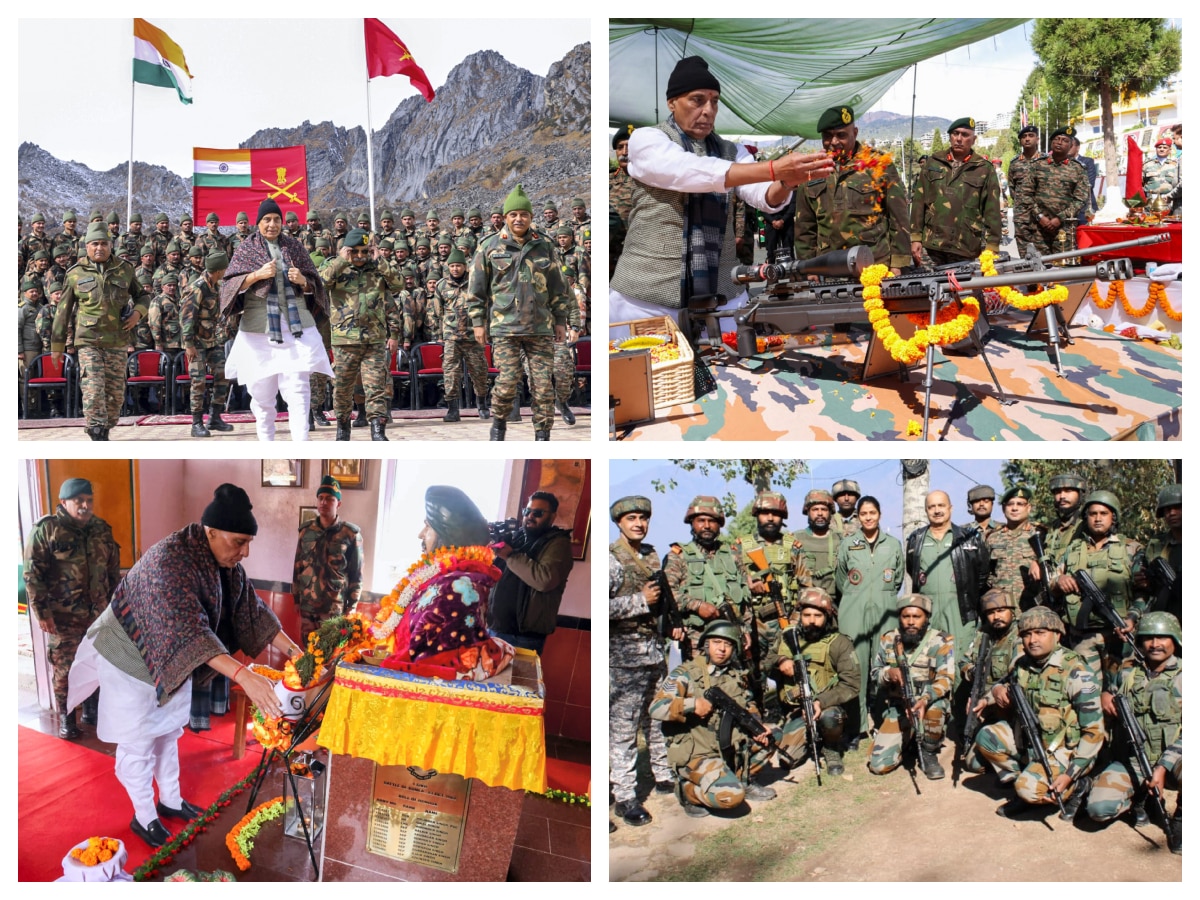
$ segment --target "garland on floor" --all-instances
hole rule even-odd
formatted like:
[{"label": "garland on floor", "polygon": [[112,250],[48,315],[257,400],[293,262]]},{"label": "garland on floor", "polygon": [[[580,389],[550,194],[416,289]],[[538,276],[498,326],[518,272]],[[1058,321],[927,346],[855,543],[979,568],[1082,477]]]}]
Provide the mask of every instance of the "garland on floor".
[{"label": "garland on floor", "polygon": [[198,817],[191,822],[133,872],[133,880],[138,881],[146,881],[160,874],[161,867],[173,861],[175,854],[192,842],[197,834],[207,831],[207,826],[213,822],[223,808],[228,807],[234,798],[248,788],[257,778],[262,767],[261,763],[244,778],[220,795],[216,801]]},{"label": "garland on floor", "polygon": [[283,816],[285,809],[284,798],[280,796],[258,805],[239,820],[226,836],[225,842],[239,870],[246,871],[251,867],[249,855],[253,848],[255,840],[263,825]]},{"label": "garland on floor", "polygon": [[548,799],[570,804],[576,804],[591,807],[590,796],[586,794],[576,794],[568,791],[550,788],[546,792],[541,794],[531,791],[526,791],[527,794],[544,797]]}]

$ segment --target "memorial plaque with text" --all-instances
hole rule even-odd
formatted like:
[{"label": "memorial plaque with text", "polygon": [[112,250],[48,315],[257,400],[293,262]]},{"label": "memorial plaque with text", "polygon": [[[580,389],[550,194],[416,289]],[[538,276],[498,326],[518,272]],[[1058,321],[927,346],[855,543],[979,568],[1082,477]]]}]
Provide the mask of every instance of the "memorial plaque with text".
[{"label": "memorial plaque with text", "polygon": [[457,873],[470,791],[469,779],[453,774],[443,774],[413,766],[377,766],[373,786],[367,848],[369,852],[453,873]]}]

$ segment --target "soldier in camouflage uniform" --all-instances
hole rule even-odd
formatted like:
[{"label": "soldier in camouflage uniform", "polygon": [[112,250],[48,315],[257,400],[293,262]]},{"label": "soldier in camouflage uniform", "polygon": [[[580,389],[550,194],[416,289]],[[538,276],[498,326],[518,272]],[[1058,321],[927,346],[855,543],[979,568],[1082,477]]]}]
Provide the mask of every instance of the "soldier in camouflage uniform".
[{"label": "soldier in camouflage uniform", "polygon": [[[54,259],[53,263],[47,271],[45,276],[47,283],[53,281],[64,282],[66,271],[77,261],[72,258],[70,248],[65,245],[61,245],[52,249]],[[131,264],[137,265],[136,251]]]},{"label": "soldier in camouflage uniform", "polygon": [[897,599],[900,627],[884,635],[876,649],[870,672],[871,681],[876,685],[878,701],[884,705],[881,724],[874,738],[867,769],[875,774],[887,774],[902,765],[903,748],[914,727],[904,708],[901,690],[900,656],[902,653],[909,667],[915,701],[911,716],[923,723],[916,739],[923,741],[924,774],[931,780],[944,779],[945,773],[937,758],[950,714],[950,699],[955,677],[953,636],[929,626],[933,602],[921,593]]},{"label": "soldier in camouflage uniform", "polygon": [[795,259],[810,259],[830,251],[865,245],[871,249],[875,262],[889,266],[895,275],[901,267],[912,265],[906,192],[895,167],[890,161],[883,167],[881,157],[868,148],[866,156],[858,140],[853,109],[849,105],[825,110],[818,122],[823,147],[835,160],[835,171],[824,178],[811,181],[797,189],[794,235]]},{"label": "soldier in camouflage uniform", "polygon": [[538,230],[546,234],[553,234],[554,230],[558,227],[558,212],[556,204],[553,200],[547,200],[544,205],[542,219],[541,223],[537,226]]},{"label": "soldier in camouflage uniform", "polygon": [[416,274],[417,283],[423,287],[426,282],[430,264],[433,260],[430,255],[430,240],[422,234],[416,238],[414,245],[414,267]]},{"label": "soldier in camouflage uniform", "polygon": [[405,287],[396,297],[396,301],[401,307],[403,319],[403,347],[407,351],[417,344],[428,342],[440,333],[440,320],[437,329],[433,327],[427,316],[428,302],[423,289],[416,286],[416,269],[407,263],[400,268],[403,274]]},{"label": "soldier in camouflage uniform", "polygon": [[[992,701],[992,688],[1008,675],[1016,658],[1024,652],[1015,623],[1017,604],[1009,589],[993,588],[985,593],[980,602],[983,622],[970,646],[958,661],[961,679],[974,690],[977,666],[982,665],[982,692],[975,708],[981,726],[998,721],[1000,710]],[[982,773],[984,769],[973,738],[970,747],[965,748],[964,767],[972,773]],[[989,641],[985,651],[983,642],[985,638]]]},{"label": "soldier in camouflage uniform", "polygon": [[[1171,745],[1182,738],[1182,702],[1181,623],[1169,613],[1153,612],[1144,616],[1137,627],[1136,640],[1146,659],[1144,664],[1130,658],[1121,665],[1116,681],[1116,692],[1125,697],[1145,739],[1145,755],[1153,767]],[[1135,826],[1149,823],[1141,786],[1154,772],[1142,772],[1125,729],[1115,724],[1117,733],[1113,742],[1112,762],[1097,776],[1087,803],[1087,814],[1096,822],[1109,822],[1133,808]],[[1177,848],[1172,842],[1171,852],[1181,853],[1182,802],[1176,805],[1174,823],[1180,838]],[[1181,789],[1181,768],[1172,774],[1170,788]],[[1113,704],[1110,697],[1102,694],[1102,702],[1106,709]]]},{"label": "soldier in camouflage uniform", "polygon": [[[154,340],[147,316],[139,320],[134,328],[128,334],[127,353],[132,353],[137,350],[154,350]],[[151,278],[145,275],[138,275],[137,280],[147,291],[148,305],[153,299]],[[133,308],[131,300],[126,306],[122,314],[126,316],[130,314]]]},{"label": "soldier in camouflage uniform", "polygon": [[155,218],[155,230],[149,234],[148,240],[153,246],[155,250],[155,264],[156,268],[166,260],[166,249],[173,239],[170,229],[169,217],[164,213],[158,213]]},{"label": "soldier in camouflage uniform", "polygon": [[152,242],[147,241],[140,250],[140,264],[135,269],[135,277],[144,284],[153,286],[153,274],[157,267],[154,262],[156,254],[155,248]]},{"label": "soldier in camouflage uniform", "polygon": [[438,282],[435,288],[436,303],[441,312],[442,332],[441,337],[444,343],[443,370],[445,374],[445,392],[447,407],[443,422],[461,422],[460,407],[464,362],[477,399],[480,418],[485,420],[491,417],[486,402],[488,368],[483,344],[476,341],[470,322],[468,310],[470,299],[466,274],[466,259],[461,249],[455,248],[449,255],[447,266],[448,274]]},{"label": "soldier in camouflage uniform", "polygon": [[390,292],[398,292],[404,287],[400,274],[384,261],[370,259],[369,237],[366,231],[357,228],[346,235],[342,249],[320,269],[320,276],[330,293],[330,322],[334,360],[334,410],[337,421],[336,441],[350,441],[350,419],[355,383],[361,377],[366,399],[365,404],[373,441],[386,441],[386,425],[390,418],[390,378],[388,368],[388,355],[396,352],[402,328],[401,317]]},{"label": "soldier in camouflage uniform", "polygon": [[1067,547],[1059,559],[1056,578],[1051,579],[1053,591],[1065,602],[1069,645],[1082,659],[1106,690],[1111,690],[1126,645],[1096,610],[1084,607],[1074,573],[1084,569],[1131,628],[1145,610],[1145,596],[1134,583],[1134,565],[1143,548],[1139,542],[1123,536],[1119,531],[1120,507],[1117,498],[1109,491],[1093,491],[1083,502],[1083,531]]},{"label": "soldier in camouflage uniform", "polygon": [[611,544],[608,564],[610,604],[610,780],[615,803],[614,813],[631,826],[645,825],[652,819],[637,797],[638,731],[644,731],[651,771],[659,794],[673,790],[673,775],[667,761],[666,747],[661,727],[650,721],[648,709],[667,673],[666,645],[657,628],[661,592],[654,578],[660,567],[659,555],[645,539],[652,511],[651,500],[640,495],[620,498],[610,507],[610,516],[620,530],[620,537]]},{"label": "soldier in camouflage uniform", "polygon": [[[1140,559],[1135,562],[1135,587],[1148,592],[1150,610],[1169,612],[1182,622],[1182,487],[1178,484],[1170,484],[1161,489],[1157,498],[1157,517],[1165,521],[1167,530],[1157,534],[1149,540]],[[1170,565],[1175,574],[1174,586],[1169,590],[1164,586],[1147,577],[1147,566],[1157,559],[1163,559]]]},{"label": "soldier in camouflage uniform", "polygon": [[1017,624],[1024,652],[1016,661],[1010,676],[1024,691],[1042,732],[1035,737],[1046,747],[1052,771],[1048,774],[1028,749],[1035,736],[1023,735],[1019,749],[1013,724],[1017,721],[1006,684],[994,686],[991,699],[1005,718],[982,728],[976,741],[976,752],[995,770],[1001,784],[1015,786],[1016,795],[996,810],[998,815],[1010,818],[1032,804],[1048,804],[1056,802],[1050,788],[1063,800],[1068,819],[1073,819],[1092,782],[1088,775],[1105,741],[1105,724],[1101,706],[1100,685],[1080,656],[1059,644],[1066,629],[1058,615],[1046,607],[1035,607],[1023,613]]},{"label": "soldier in camouflage uniform", "polygon": [[149,322],[155,348],[172,356],[181,349],[180,303],[179,292],[179,279],[174,275],[168,275],[163,280],[161,292],[152,299],[149,309]]},{"label": "soldier in camouflage uniform", "polygon": [[285,232],[290,236],[301,242],[303,231],[298,217],[294,211],[288,211],[285,216]]},{"label": "soldier in camouflage uniform", "polygon": [[[70,321],[75,320],[75,338],[82,379],[83,406],[87,432],[93,441],[108,440],[109,431],[119,418],[125,388],[126,336],[146,314],[149,296],[134,276],[134,267],[122,260],[111,261],[111,244],[103,225],[89,228],[86,252],[88,257],[69,271],[54,322],[51,349],[55,362],[60,364]],[[126,302],[132,300],[134,310],[123,323],[121,317]]]},{"label": "soldier in camouflage uniform", "polygon": [[[783,628],[795,623],[797,612],[796,601],[801,588],[810,586],[811,580],[798,544],[793,535],[782,528],[788,514],[786,498],[780,493],[773,491],[759,491],[751,510],[757,521],[757,535],[741,537],[734,541],[731,549],[735,564],[745,583],[748,601],[743,609],[742,626],[745,632],[754,636],[751,655],[758,677],[773,668],[776,662],[775,650]],[[750,556],[763,551],[767,565],[767,569],[761,569]],[[778,591],[778,608],[768,580]]]},{"label": "soldier in camouflage uniform", "polygon": [[1002,506],[1006,519],[1006,525],[991,532],[986,539],[990,560],[989,588],[1003,588],[1012,595],[1019,609],[1024,610],[1038,602],[1049,603],[1052,598],[1042,597],[1041,569],[1030,541],[1034,534],[1044,530],[1030,521],[1032,493],[1027,487],[1017,486],[1006,491],[1002,498]]},{"label": "soldier in camouflage uniform", "polygon": [[415,211],[406,207],[401,212],[401,227],[399,235],[404,241],[408,245],[410,254],[415,253],[415,247],[416,241],[419,235],[419,231],[416,226]]},{"label": "soldier in camouflage uniform", "polygon": [[[40,353],[49,353],[54,315],[63,290],[61,282],[52,282],[49,286],[47,303],[38,309],[35,324],[35,328],[40,341]],[[73,349],[73,343],[69,338],[67,343],[68,353]]]},{"label": "soldier in camouflage uniform", "polygon": [[975,485],[967,493],[967,505],[975,520],[975,525],[984,539],[1003,526],[991,518],[995,500],[995,489],[988,485]]},{"label": "soldier in camouflage uniform", "polygon": [[467,224],[456,237],[456,245],[463,247],[465,255],[470,258],[474,253],[482,239],[481,235],[483,228],[482,214],[479,208],[473,207],[468,210],[467,217]]},{"label": "soldier in camouflage uniform", "polygon": [[842,537],[848,537],[860,528],[855,508],[862,494],[858,482],[850,479],[844,479],[835,482],[830,492],[837,506],[832,519],[831,528]]},{"label": "soldier in camouflage uniform", "polygon": [[380,211],[379,228],[374,236],[377,244],[382,245],[383,241],[397,238],[398,234],[395,228],[394,213],[389,209],[384,209]]},{"label": "soldier in camouflage uniform", "polygon": [[939,265],[977,259],[985,248],[998,253],[1001,240],[1000,182],[990,161],[972,150],[976,138],[974,119],[968,117],[953,121],[948,130],[951,148],[945,156],[932,154],[927,157],[914,185],[911,218],[912,255],[915,262]]},{"label": "soldier in camouflage uniform", "polygon": [[142,232],[143,226],[143,219],[140,213],[133,213],[129,220],[128,230],[120,236],[118,246],[122,250],[118,255],[136,265],[146,239]]},{"label": "soldier in camouflage uniform", "polygon": [[20,285],[22,295],[18,304],[18,323],[17,327],[19,350],[19,374],[23,375],[26,369],[40,353],[41,342],[36,329],[36,320],[43,303],[43,294],[41,286],[38,282],[26,278]]},{"label": "soldier in camouflage uniform", "polygon": [[23,275],[32,259],[34,254],[40,250],[49,250],[53,246],[50,237],[45,230],[45,216],[40,212],[31,217],[31,231],[19,240],[18,253],[18,276]]},{"label": "soldier in camouflage uniform", "polygon": [[1156,156],[1146,161],[1143,166],[1142,185],[1148,203],[1152,208],[1159,207],[1171,212],[1180,181],[1179,163],[1173,156],[1171,136],[1163,135],[1155,144]]},{"label": "soldier in camouflage uniform", "polygon": [[119,242],[121,233],[119,216],[115,211],[108,214],[105,221],[111,242],[112,241],[115,254],[120,248]]},{"label": "soldier in camouflage uniform", "polygon": [[193,245],[184,261],[184,265],[178,281],[180,292],[194,280],[203,274],[205,251],[200,245]]},{"label": "soldier in camouflage uniform", "polygon": [[1027,178],[1031,165],[1047,156],[1038,150],[1039,132],[1037,126],[1027,125],[1018,131],[1018,139],[1023,151],[1011,160],[1008,167],[1007,176],[1010,199],[1013,205],[1013,216],[1018,256],[1025,256],[1025,247],[1033,241],[1036,229],[1029,209],[1018,206],[1017,201],[1021,184]]},{"label": "soldier in camouflage uniform", "polygon": [[554,239],[557,244],[554,254],[569,293],[568,323],[565,341],[554,345],[554,361],[553,378],[556,403],[566,425],[575,425],[576,417],[567,403],[575,388],[575,360],[573,347],[582,332],[583,322],[578,298],[581,273],[586,267],[582,251],[574,245],[574,231],[568,226],[564,225],[555,230]]},{"label": "soldier in camouflage uniform", "polygon": [[1073,472],[1066,472],[1054,476],[1048,481],[1057,521],[1047,526],[1045,545],[1047,558],[1055,564],[1071,541],[1082,533],[1082,506],[1081,502],[1087,491],[1087,484],[1081,476]]},{"label": "soldier in camouflage uniform", "polygon": [[70,246],[73,259],[78,259],[81,255],[81,234],[76,230],[77,218],[75,210],[68,210],[64,213],[63,222],[63,230],[57,233],[51,242],[52,246],[65,245]]},{"label": "soldier in camouflage uniform", "polygon": [[492,207],[489,216],[489,222],[486,224],[481,232],[481,242],[485,238],[498,233],[504,226],[504,216],[502,204]]},{"label": "soldier in camouflage uniform", "polygon": [[587,212],[586,203],[582,198],[577,197],[572,199],[572,220],[570,224],[574,231],[576,242],[582,244],[582,231],[586,228],[590,230],[591,223],[591,219]]},{"label": "soldier in camouflage uniform", "polygon": [[[190,381],[190,401],[193,420],[191,437],[209,437],[212,431],[232,431],[234,427],[222,420],[231,385],[225,375],[225,331],[220,321],[220,284],[229,262],[226,255],[219,251],[208,256],[205,261],[205,274],[187,287],[181,302],[181,342],[187,356]],[[207,371],[213,376],[213,390],[209,425],[205,427],[203,417]]]},{"label": "soldier in camouflage uniform", "polygon": [[[81,478],[70,478],[60,486],[58,506],[54,514],[40,519],[34,526],[24,553],[23,576],[30,608],[48,638],[48,656],[53,669],[53,691],[60,720],[59,737],[68,739],[80,736],[74,717],[67,712],[68,675],[78,647],[88,628],[108,606],[110,597],[120,578],[119,548],[108,523],[93,514],[93,490],[90,482]],[[94,696],[84,703],[84,724],[95,724],[96,700]]]},{"label": "soldier in camouflage uniform", "polygon": [[841,534],[830,527],[834,502],[829,492],[817,488],[808,492],[805,497],[803,512],[808,518],[809,526],[793,535],[799,547],[805,567],[808,571],[812,585],[824,589],[836,602],[839,595],[835,574]]},{"label": "soldier in camouflage uniform", "polygon": [[[687,815],[699,817],[708,815],[708,809],[732,809],[741,805],[744,800],[765,801],[777,796],[774,790],[756,783],[753,777],[766,766],[770,754],[767,734],[751,739],[734,726],[730,733],[730,746],[720,746],[721,715],[704,696],[706,689],[717,687],[752,714],[759,714],[748,691],[745,673],[734,664],[741,639],[740,629],[730,621],[716,620],[706,626],[697,655],[670,672],[650,707],[650,715],[663,723],[668,760],[677,778],[676,796]],[[773,736],[779,737],[778,729],[772,729]]]},{"label": "soldier in camouflage uniform", "polygon": [[830,776],[843,775],[842,751],[847,723],[853,719],[846,708],[856,706],[862,682],[861,670],[851,639],[838,631],[836,607],[831,596],[821,588],[811,587],[799,591],[799,622],[795,628],[797,654],[781,635],[773,654],[778,661],[773,674],[780,686],[780,699],[790,711],[780,743],[796,760],[807,750],[806,724],[803,711],[803,696],[796,674],[797,663],[802,659],[807,669],[814,693],[814,710],[823,748],[824,764]]},{"label": "soldier in camouflage uniform", "polygon": [[699,647],[701,633],[710,620],[722,617],[740,625],[748,596],[745,580],[738,569],[728,542],[720,538],[720,531],[725,523],[725,515],[716,497],[700,495],[693,499],[686,512],[684,522],[691,527],[692,540],[684,546],[674,542],[664,565],[664,571],[683,617],[683,624],[692,649]]},{"label": "soldier in camouflage uniform", "polygon": [[316,494],[317,517],[300,526],[293,571],[292,590],[301,618],[301,643],[307,642],[309,636],[328,617],[350,614],[360,600],[362,586],[363,544],[360,526],[342,520],[338,514],[341,501],[340,483],[331,476],[324,476]]},{"label": "soldier in camouflage uniform", "polygon": [[554,413],[554,390],[552,380],[555,342],[564,342],[570,317],[570,298],[554,260],[552,244],[531,228],[532,206],[519,183],[505,200],[505,229],[485,241],[475,256],[470,277],[470,315],[477,341],[483,345],[489,332],[493,343],[493,361],[499,372],[492,393],[493,416],[490,439],[499,441],[505,438],[508,415],[512,408],[522,371],[521,355],[528,356],[535,440],[548,441]]},{"label": "soldier in camouflage uniform", "polygon": [[[1054,131],[1050,142],[1051,156],[1038,161],[1032,165],[1020,188],[1018,207],[1028,217],[1025,224],[1031,227],[1032,244],[1039,254],[1044,255],[1072,250],[1077,247],[1075,235],[1079,211],[1086,205],[1091,194],[1086,172],[1070,158],[1069,153],[1075,133],[1073,126]],[[1057,262],[1056,265],[1075,265],[1070,259]]]},{"label": "soldier in camouflage uniform", "polygon": [[180,220],[180,229],[175,235],[174,239],[182,255],[186,258],[195,242],[197,236],[194,234],[193,222],[190,214],[185,213]]},{"label": "soldier in camouflage uniform", "polygon": [[[210,212],[206,217],[206,230],[196,238],[195,246],[200,248],[203,260],[216,251],[224,253],[228,258],[232,253],[229,238],[220,233],[219,228],[220,221],[218,215],[214,212]],[[288,213],[294,218],[295,213]]]},{"label": "soldier in camouflage uniform", "polygon": [[615,232],[620,235],[620,239],[610,236],[610,277],[623,250],[623,236],[628,227],[630,215],[632,209],[634,184],[632,178],[628,173],[628,142],[634,126],[630,124],[617,128],[612,140],[612,146],[616,155],[617,167],[609,172],[609,197],[610,219],[615,216],[619,221],[621,227]]},{"label": "soldier in camouflage uniform", "polygon": [[173,240],[165,246],[163,262],[155,268],[152,278],[152,287],[156,293],[160,290],[164,278],[169,274],[174,274],[178,277],[182,275],[183,271],[182,253],[177,242]]}]

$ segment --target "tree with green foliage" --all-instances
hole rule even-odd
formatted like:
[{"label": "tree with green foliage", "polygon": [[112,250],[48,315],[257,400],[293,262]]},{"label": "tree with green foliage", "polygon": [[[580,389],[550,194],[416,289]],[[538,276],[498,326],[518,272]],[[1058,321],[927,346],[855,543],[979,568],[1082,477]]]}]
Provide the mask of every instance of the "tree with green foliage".
[{"label": "tree with green foliage", "polygon": [[1181,32],[1170,27],[1167,20],[1158,18],[1102,18],[1037,19],[1033,30],[1032,47],[1050,79],[1062,85],[1069,95],[1079,96],[1084,89],[1099,94],[1106,169],[1109,188],[1117,187],[1118,155],[1113,119],[1113,104],[1132,94],[1148,95],[1165,83],[1169,77],[1179,71],[1182,57]]},{"label": "tree with green foliage", "polygon": [[1054,516],[1049,481],[1055,475],[1073,471],[1083,476],[1090,490],[1108,490],[1115,494],[1122,507],[1120,533],[1144,543],[1165,526],[1156,517],[1157,494],[1162,487],[1176,481],[1174,461],[1170,460],[1119,460],[1099,459],[1077,460],[1024,460],[1010,459],[1003,465],[1001,473],[1005,490],[1018,485],[1029,487],[1035,496],[1033,518],[1045,522],[1051,522]]},{"label": "tree with green foliage", "polygon": [[1030,122],[1039,128],[1039,150],[1048,152],[1049,135],[1059,127],[1072,121],[1070,103],[1072,98],[1081,96],[1078,92],[1072,92],[1064,85],[1052,79],[1042,65],[1038,65],[1030,73],[1018,96],[1008,133],[1012,149],[1011,155],[1004,157],[1006,165],[1009,160],[1020,152],[1020,145],[1017,135],[1021,127],[1020,110],[1025,108]]},{"label": "tree with green foliage", "polygon": [[931,142],[930,151],[931,154],[936,154],[946,150],[947,146],[944,139],[940,128],[934,130]]},{"label": "tree with green foliage", "polygon": [[[741,480],[753,486],[756,492],[771,489],[773,483],[785,488],[791,487],[797,477],[807,472],[806,461],[791,459],[743,459],[739,460],[705,459],[671,459],[673,463],[686,472],[698,472],[701,476],[718,475],[726,482]],[[677,482],[673,479],[662,480],[656,479],[651,482],[656,492],[666,493],[677,488]],[[737,502],[732,492],[727,492],[721,503],[729,516],[738,512]]]}]

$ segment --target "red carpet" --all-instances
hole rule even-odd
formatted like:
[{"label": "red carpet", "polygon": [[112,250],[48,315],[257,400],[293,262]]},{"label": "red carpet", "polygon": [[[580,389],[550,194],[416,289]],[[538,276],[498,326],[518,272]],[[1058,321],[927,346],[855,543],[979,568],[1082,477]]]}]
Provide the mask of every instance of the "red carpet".
[{"label": "red carpet", "polygon": [[[125,869],[130,872],[150,856],[150,849],[130,832],[131,805],[113,770],[113,758],[105,754],[22,727],[18,728],[19,783],[18,788],[18,878],[22,881],[52,881],[61,876],[61,860],[72,846],[90,836],[101,835],[122,839],[130,856]],[[257,765],[261,754],[255,745],[242,760],[233,760],[229,747],[232,742],[232,717],[228,717],[229,743],[206,739],[186,730],[179,743],[182,793],[187,800],[204,808],[216,800],[221,793]],[[178,830],[180,823],[164,822],[170,830]]]},{"label": "red carpet", "polygon": [[566,791],[574,794],[585,795],[589,793],[590,781],[590,766],[547,757],[546,764],[547,783],[549,788]]}]

